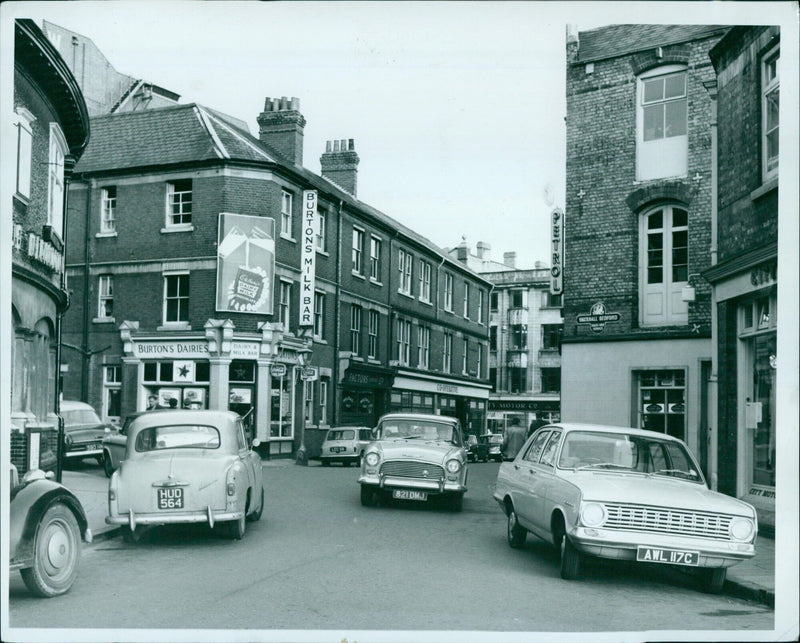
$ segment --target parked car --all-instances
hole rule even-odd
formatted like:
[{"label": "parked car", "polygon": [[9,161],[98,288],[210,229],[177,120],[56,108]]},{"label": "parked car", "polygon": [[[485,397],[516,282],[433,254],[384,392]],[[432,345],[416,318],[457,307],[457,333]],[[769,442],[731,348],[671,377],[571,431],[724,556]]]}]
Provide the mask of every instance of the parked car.
[{"label": "parked car", "polygon": [[64,421],[64,427],[65,431],[63,457],[67,461],[77,461],[91,457],[96,459],[99,464],[103,465],[103,455],[102,440],[107,430],[117,430],[112,424],[104,422],[99,418],[93,407],[86,403],[78,401],[65,400],[60,403],[60,413]]},{"label": "parked car", "polygon": [[507,536],[510,547],[522,547],[528,532],[553,543],[560,552],[562,578],[577,579],[584,558],[590,556],[679,566],[695,570],[704,589],[712,594],[722,590],[728,567],[754,556],[757,527],[756,511],[750,504],[710,490],[695,459],[682,441],[659,432],[601,425],[560,423],[539,428],[527,441],[514,460],[500,465],[493,496],[507,516]]},{"label": "parked car", "polygon": [[[138,540],[137,527],[182,523],[204,523],[234,539],[241,539],[245,533],[247,520],[260,520],[264,505],[264,494],[261,459],[247,444],[241,417],[234,412],[203,410],[166,410],[147,412],[133,419],[127,428],[127,440],[125,457],[111,477],[108,491],[109,513],[105,523],[121,526],[123,538],[127,541]],[[253,446],[258,446],[259,440],[253,440]]]},{"label": "parked car", "polygon": [[499,462],[503,461],[502,447],[503,447],[503,434],[496,434],[488,433],[478,437],[479,444],[483,445],[487,453],[487,459]]},{"label": "parked car", "polygon": [[480,441],[476,435],[471,434],[467,436],[465,444],[467,451],[467,457],[469,462],[479,462],[477,461],[487,462],[488,460],[489,447],[487,441]]},{"label": "parked car", "polygon": [[344,466],[348,466],[352,463],[359,464],[366,448],[373,439],[372,429],[364,426],[343,426],[329,429],[322,445],[320,458],[323,466],[328,466],[333,462],[341,462]]},{"label": "parked car", "polygon": [[112,427],[106,428],[102,441],[103,459],[103,465],[106,476],[110,478],[114,471],[118,468],[120,463],[125,457],[127,445],[127,438],[129,427],[132,421],[148,411],[140,411],[132,414],[126,417],[121,427]]},{"label": "parked car", "polygon": [[361,473],[359,479],[362,505],[369,506],[374,505],[378,499],[386,500],[390,498],[417,501],[426,501],[436,498],[444,499],[454,511],[461,511],[467,480],[467,451],[464,445],[460,424],[456,418],[445,416],[409,413],[394,413],[382,416],[376,428],[375,439],[368,447],[362,460]]},{"label": "parked car", "polygon": [[53,597],[68,592],[77,577],[82,539],[89,544],[93,539],[83,507],[77,497],[63,486],[52,479],[52,474],[38,469],[29,471],[19,480],[17,468],[11,463],[9,522],[9,533],[10,571],[20,570],[22,578],[28,590],[40,597]]}]

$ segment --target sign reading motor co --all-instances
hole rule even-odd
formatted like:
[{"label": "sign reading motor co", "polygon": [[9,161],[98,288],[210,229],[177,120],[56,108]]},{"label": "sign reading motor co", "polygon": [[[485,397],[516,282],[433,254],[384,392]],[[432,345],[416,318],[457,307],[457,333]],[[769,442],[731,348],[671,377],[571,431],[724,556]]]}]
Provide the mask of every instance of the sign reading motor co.
[{"label": "sign reading motor co", "polygon": [[577,324],[589,324],[593,332],[603,332],[606,322],[615,322],[619,320],[621,316],[619,312],[607,312],[605,305],[601,302],[597,302],[591,308],[589,314],[581,314],[576,317]]}]

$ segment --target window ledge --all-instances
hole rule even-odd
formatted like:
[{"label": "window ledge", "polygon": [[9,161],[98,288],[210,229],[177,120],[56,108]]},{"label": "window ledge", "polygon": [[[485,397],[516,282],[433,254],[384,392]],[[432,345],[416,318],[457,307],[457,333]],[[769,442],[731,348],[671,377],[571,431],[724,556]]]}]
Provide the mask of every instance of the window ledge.
[{"label": "window ledge", "polygon": [[28,206],[30,203],[30,196],[26,196],[18,192],[15,192],[13,196],[17,200],[23,204],[23,205]]},{"label": "window ledge", "polygon": [[329,252],[326,251],[317,247],[316,249],[316,253],[320,255],[322,255],[328,257],[330,256]]},{"label": "window ledge", "polygon": [[290,236],[283,233],[279,235],[281,239],[294,243],[296,243],[296,239]]},{"label": "window ledge", "polygon": [[381,361],[375,358],[368,358],[367,362],[370,364],[375,365],[380,365],[381,363]]},{"label": "window ledge", "polygon": [[176,322],[172,323],[168,322],[164,324],[157,327],[157,331],[187,330],[191,330],[191,325],[187,322]]},{"label": "window ledge", "polygon": [[351,270],[351,275],[354,277],[358,278],[358,279],[366,281],[366,276],[360,273],[355,270]]},{"label": "window ledge", "polygon": [[110,232],[99,232],[95,234],[95,238],[106,238],[117,237],[118,235],[117,231],[114,231]]},{"label": "window ledge", "polygon": [[374,278],[370,277],[370,283],[377,286],[382,287],[382,285],[383,285],[381,281]]},{"label": "window ledge", "polygon": [[180,224],[182,225],[168,226],[164,227],[159,231],[163,234],[173,233],[190,232],[194,231],[194,227],[193,224]]},{"label": "window ledge", "polygon": [[115,318],[113,317],[97,317],[92,320],[93,323],[113,323],[115,322]]},{"label": "window ledge", "polygon": [[408,292],[404,292],[404,291],[398,289],[398,294],[403,296],[412,300],[414,300],[414,298],[412,294]]},{"label": "window ledge", "polygon": [[752,201],[756,201],[770,192],[778,188],[778,177],[773,177],[765,182],[758,188],[750,193],[750,197]]},{"label": "window ledge", "polygon": [[428,306],[432,307],[433,305],[432,301],[428,299],[418,298],[418,300],[419,302]]}]

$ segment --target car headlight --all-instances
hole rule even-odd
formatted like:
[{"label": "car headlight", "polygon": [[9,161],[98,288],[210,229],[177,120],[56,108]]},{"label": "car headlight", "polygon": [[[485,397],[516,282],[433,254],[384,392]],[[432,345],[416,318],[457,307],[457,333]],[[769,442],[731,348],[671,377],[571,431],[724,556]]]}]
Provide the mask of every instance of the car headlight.
[{"label": "car headlight", "polygon": [[580,516],[582,524],[589,527],[599,527],[603,525],[607,518],[607,513],[605,507],[601,504],[593,502],[581,504]]},{"label": "car headlight", "polygon": [[446,466],[447,471],[454,474],[458,472],[461,468],[461,461],[454,459],[450,459],[452,460],[447,461]]},{"label": "car headlight", "polygon": [[367,465],[372,466],[376,466],[380,460],[380,456],[375,452],[369,452],[365,457],[365,461]]},{"label": "car headlight", "polygon": [[747,541],[752,537],[755,526],[752,520],[739,517],[732,520],[729,526],[729,533],[732,539],[738,541]]}]

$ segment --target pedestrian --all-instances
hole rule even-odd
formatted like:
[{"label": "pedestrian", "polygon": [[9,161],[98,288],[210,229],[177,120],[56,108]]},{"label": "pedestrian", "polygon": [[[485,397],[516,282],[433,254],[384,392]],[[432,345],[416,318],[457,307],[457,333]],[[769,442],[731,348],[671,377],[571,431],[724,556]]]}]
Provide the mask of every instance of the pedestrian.
[{"label": "pedestrian", "polygon": [[511,424],[506,430],[502,449],[504,460],[513,460],[523,445],[526,439],[526,431],[521,424],[518,416],[511,419]]},{"label": "pedestrian", "polygon": [[154,410],[158,408],[158,396],[150,394],[148,397],[147,407],[146,410]]},{"label": "pedestrian", "polygon": [[533,419],[530,424],[527,435],[529,437],[538,429],[547,424],[547,421],[540,419]]}]

